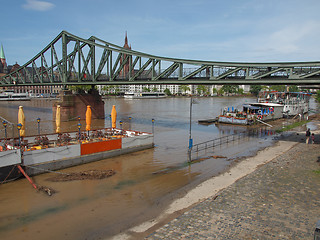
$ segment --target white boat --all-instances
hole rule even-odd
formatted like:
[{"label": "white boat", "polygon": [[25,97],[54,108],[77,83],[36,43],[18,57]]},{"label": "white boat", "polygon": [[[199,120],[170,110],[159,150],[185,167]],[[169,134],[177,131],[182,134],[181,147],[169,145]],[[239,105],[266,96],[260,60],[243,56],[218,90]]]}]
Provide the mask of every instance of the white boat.
[{"label": "white boat", "polygon": [[31,99],[28,92],[24,93],[15,93],[14,90],[5,90],[5,91],[0,93],[0,101],[18,101],[29,100]]},{"label": "white boat", "polygon": [[299,114],[303,114],[308,112],[309,108],[309,102],[311,95],[310,93],[300,92],[276,92],[270,91],[272,92],[261,92],[259,95],[258,102],[261,103],[273,103],[282,104],[283,106],[283,115],[286,116],[295,116]]},{"label": "white boat", "polygon": [[124,94],[124,98],[132,99],[143,98],[165,98],[166,96],[166,94],[165,93],[157,92],[142,92],[138,93],[132,92],[127,92]]}]

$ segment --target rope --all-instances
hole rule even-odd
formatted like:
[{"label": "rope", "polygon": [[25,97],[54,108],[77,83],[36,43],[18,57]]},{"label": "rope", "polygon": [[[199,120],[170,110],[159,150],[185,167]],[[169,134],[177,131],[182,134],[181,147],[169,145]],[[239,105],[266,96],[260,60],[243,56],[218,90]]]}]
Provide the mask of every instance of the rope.
[{"label": "rope", "polygon": [[14,165],[11,170],[7,176],[1,183],[1,184],[5,183],[8,177],[9,177],[16,166],[17,165]]},{"label": "rope", "polygon": [[31,168],[36,170],[40,170],[46,172],[54,173],[64,175],[68,175],[70,174],[56,171],[54,171],[46,169],[39,168],[31,166],[28,166],[24,165],[24,167]]}]

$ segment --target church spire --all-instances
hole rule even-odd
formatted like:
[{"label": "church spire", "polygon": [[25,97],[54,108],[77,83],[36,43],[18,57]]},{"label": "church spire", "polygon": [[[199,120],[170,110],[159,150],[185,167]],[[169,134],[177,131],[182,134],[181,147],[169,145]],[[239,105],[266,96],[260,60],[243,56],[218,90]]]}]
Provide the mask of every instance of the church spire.
[{"label": "church spire", "polygon": [[126,30],[125,37],[125,45],[128,45],[127,32]]},{"label": "church spire", "polygon": [[9,72],[8,71],[6,61],[4,52],[2,43],[1,45],[0,54],[0,72],[5,73]]},{"label": "church spire", "polygon": [[3,46],[1,43],[0,55],[0,59],[4,59],[5,61],[5,54],[4,53]]},{"label": "church spire", "polygon": [[127,35],[127,31],[126,30],[125,37],[125,43],[123,47],[127,49],[131,49],[131,46],[129,46],[128,41]]}]

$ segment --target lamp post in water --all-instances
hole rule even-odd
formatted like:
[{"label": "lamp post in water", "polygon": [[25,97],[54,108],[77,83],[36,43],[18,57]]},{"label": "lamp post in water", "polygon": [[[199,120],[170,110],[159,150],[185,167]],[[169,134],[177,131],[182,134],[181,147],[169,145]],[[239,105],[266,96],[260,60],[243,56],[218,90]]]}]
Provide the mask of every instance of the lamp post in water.
[{"label": "lamp post in water", "polygon": [[132,118],[133,117],[129,116],[129,130],[131,130],[131,120]]},{"label": "lamp post in water", "polygon": [[152,133],[154,136],[154,123],[155,121],[152,117]]},{"label": "lamp post in water", "polygon": [[38,118],[37,117],[38,130],[38,134],[40,137],[40,120],[42,119]]},{"label": "lamp post in water", "polygon": [[190,111],[189,126],[189,141],[188,154],[189,162],[191,162],[191,153],[193,145],[193,141],[191,132],[192,118],[192,104],[196,104],[199,102],[194,101],[191,95],[190,104]]},{"label": "lamp post in water", "polygon": [[191,162],[191,152],[193,144],[193,140],[191,135],[191,131],[192,115],[192,96],[190,99],[190,110],[189,125],[189,141],[188,154],[189,162]]}]

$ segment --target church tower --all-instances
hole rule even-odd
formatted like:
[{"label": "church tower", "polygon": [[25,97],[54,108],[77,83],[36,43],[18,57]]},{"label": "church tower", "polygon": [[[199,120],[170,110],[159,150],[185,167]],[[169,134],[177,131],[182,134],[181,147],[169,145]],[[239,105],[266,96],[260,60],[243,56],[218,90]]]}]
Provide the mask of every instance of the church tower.
[{"label": "church tower", "polygon": [[[126,78],[129,77],[129,69],[130,65],[132,62],[132,58],[130,55],[127,61],[123,67],[123,68],[120,73],[120,75],[122,78]],[[123,47],[123,48],[131,50],[131,46],[129,46],[128,42],[127,33],[126,31],[125,38],[125,43]],[[123,54],[122,58],[120,60],[120,66],[125,59],[126,59],[127,55],[125,54]],[[133,71],[132,72],[133,74]]]},{"label": "church tower", "polygon": [[1,43],[0,56],[0,72],[3,73],[8,73],[8,70],[5,56],[3,48],[3,46]]}]

